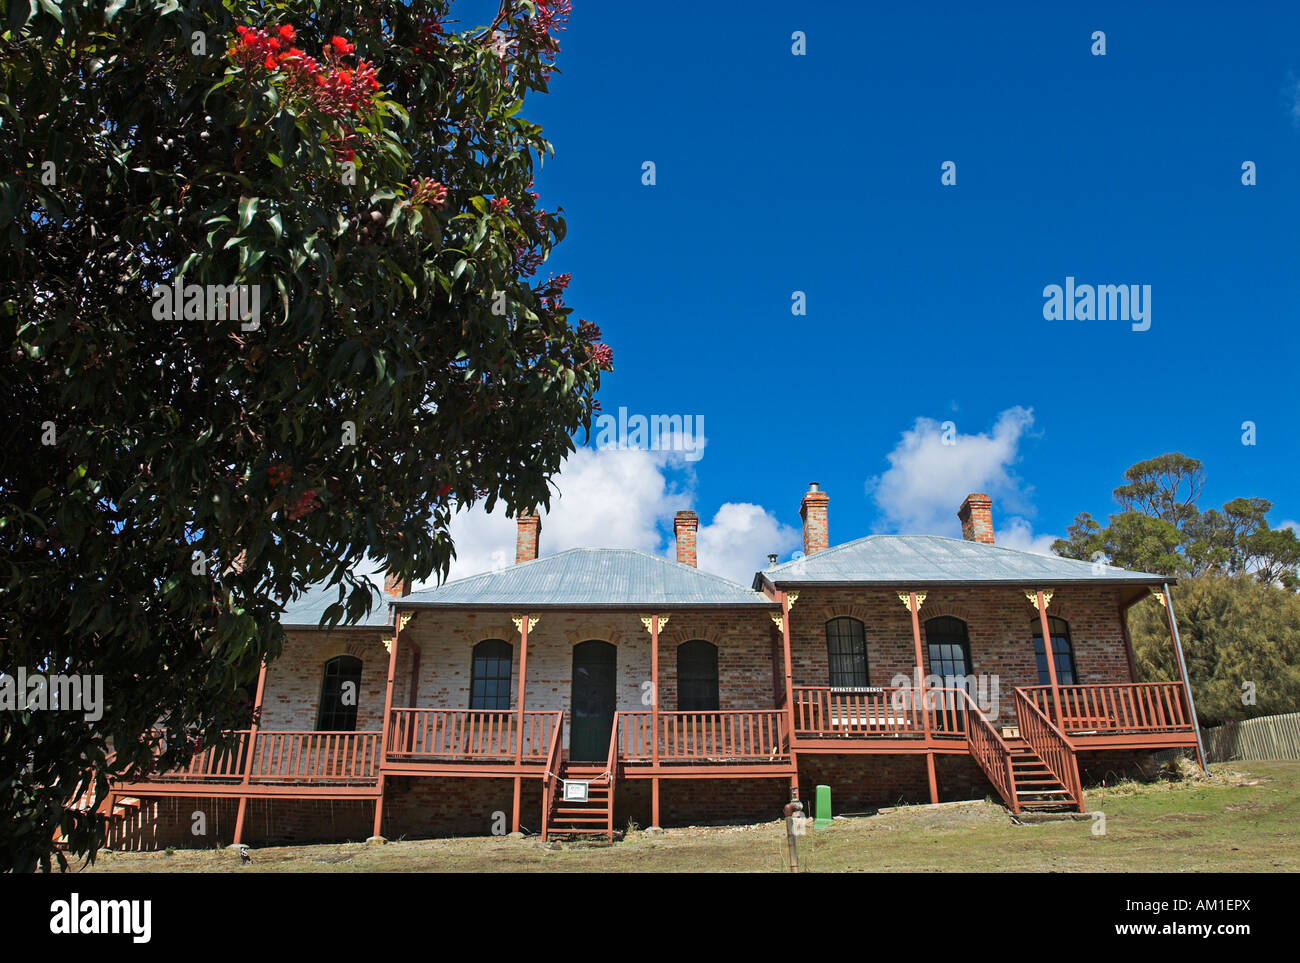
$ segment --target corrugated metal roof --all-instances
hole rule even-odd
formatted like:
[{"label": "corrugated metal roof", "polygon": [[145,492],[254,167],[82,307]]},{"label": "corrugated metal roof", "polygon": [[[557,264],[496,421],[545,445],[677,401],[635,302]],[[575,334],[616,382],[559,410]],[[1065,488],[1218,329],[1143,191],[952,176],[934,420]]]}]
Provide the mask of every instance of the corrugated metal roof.
[{"label": "corrugated metal roof", "polygon": [[433,606],[535,608],[539,607],[626,608],[648,609],[656,606],[697,607],[774,606],[772,599],[726,579],[668,559],[633,550],[579,548],[519,564],[497,572],[486,573],[446,583],[440,587],[415,592],[400,601],[402,607]]},{"label": "corrugated metal roof", "polygon": [[[309,587],[303,595],[286,607],[280,621],[284,628],[321,628],[320,622],[327,607],[339,601],[339,585],[320,583]],[[372,604],[368,615],[350,627],[379,628],[392,624],[387,599],[380,588],[370,581]],[[352,589],[345,587],[344,605],[350,596]],[[349,627],[341,623],[336,628],[341,629]]]},{"label": "corrugated metal roof", "polygon": [[931,535],[872,535],[769,568],[755,575],[754,586],[759,587],[764,580],[773,585],[854,584],[878,584],[912,586],[948,583],[1029,586],[1075,583],[1117,584],[1156,584],[1177,581],[1167,576],[1125,570],[1074,559],[1040,555],[989,544]]}]

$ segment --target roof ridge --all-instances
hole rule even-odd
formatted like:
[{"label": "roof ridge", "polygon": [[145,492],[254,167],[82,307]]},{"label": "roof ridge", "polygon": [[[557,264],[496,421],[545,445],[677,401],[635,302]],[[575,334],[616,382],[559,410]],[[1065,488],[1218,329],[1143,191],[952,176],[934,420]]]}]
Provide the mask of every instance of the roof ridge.
[{"label": "roof ridge", "polygon": [[760,599],[766,598],[764,594],[724,576],[682,563],[670,557],[634,548],[610,548],[590,546],[577,546],[557,552],[493,570],[473,574],[415,591],[396,601],[400,604],[405,601],[425,599],[454,586],[465,586],[470,583],[506,576],[540,564],[553,564],[564,557],[580,553],[586,555],[613,555],[642,558],[671,569],[687,578],[705,580],[710,583]]}]

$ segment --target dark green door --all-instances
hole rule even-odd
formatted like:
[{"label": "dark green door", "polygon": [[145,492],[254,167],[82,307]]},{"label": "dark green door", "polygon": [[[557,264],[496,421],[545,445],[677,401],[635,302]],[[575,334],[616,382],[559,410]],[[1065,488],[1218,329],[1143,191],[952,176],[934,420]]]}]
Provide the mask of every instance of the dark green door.
[{"label": "dark green door", "polygon": [[580,643],[574,647],[571,704],[570,760],[580,762],[602,761],[607,758],[616,703],[616,647],[608,642],[592,640]]}]

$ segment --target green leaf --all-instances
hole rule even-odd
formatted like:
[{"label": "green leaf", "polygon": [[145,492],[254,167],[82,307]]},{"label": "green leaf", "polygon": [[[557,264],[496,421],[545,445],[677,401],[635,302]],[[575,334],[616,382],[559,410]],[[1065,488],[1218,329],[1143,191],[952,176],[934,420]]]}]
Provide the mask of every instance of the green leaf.
[{"label": "green leaf", "polygon": [[241,196],[239,204],[239,220],[238,229],[241,233],[245,231],[251,222],[256,212],[258,204],[258,197]]}]

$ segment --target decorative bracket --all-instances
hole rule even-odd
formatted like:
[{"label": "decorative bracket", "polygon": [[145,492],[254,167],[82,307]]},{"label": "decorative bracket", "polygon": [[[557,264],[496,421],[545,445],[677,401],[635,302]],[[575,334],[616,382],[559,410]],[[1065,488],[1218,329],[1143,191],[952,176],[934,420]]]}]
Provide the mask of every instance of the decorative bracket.
[{"label": "decorative bracket", "polygon": [[[1034,607],[1038,610],[1037,590],[1024,590],[1025,596]],[[1046,610],[1050,603],[1054,592],[1047,590],[1042,590],[1043,600],[1043,610]]]},{"label": "decorative bracket", "polygon": [[790,591],[786,593],[787,604],[788,608],[792,609],[799,597],[799,591]]},{"label": "decorative bracket", "polygon": [[1162,591],[1152,590],[1152,595],[1159,603],[1163,608],[1167,607],[1166,599]]},{"label": "decorative bracket", "polygon": [[784,631],[784,620],[783,615],[773,613],[769,613],[772,620],[779,630]]},{"label": "decorative bracket", "polygon": [[412,610],[405,612],[399,612],[398,619],[398,633],[404,630],[415,614]]},{"label": "decorative bracket", "polygon": [[[640,619],[644,627],[647,632],[652,632],[652,619],[656,617],[652,615],[648,616],[641,616]],[[668,623],[670,616],[666,615],[658,615],[658,630],[662,631]]]},{"label": "decorative bracket", "polygon": [[[911,593],[904,592],[902,593],[897,593],[899,599],[909,611],[912,611],[910,599]],[[916,611],[919,611],[926,598],[926,593],[919,592],[915,593],[916,599]]]},{"label": "decorative bracket", "polygon": [[539,617],[529,613],[520,615],[511,615],[511,619],[517,632],[522,636],[523,629],[522,625],[524,618],[528,619],[530,631],[534,629],[540,620]]}]

